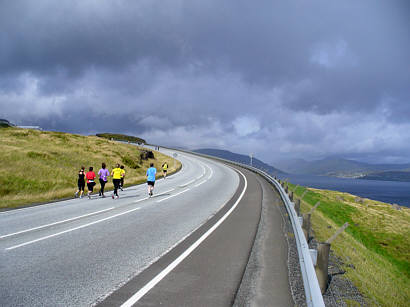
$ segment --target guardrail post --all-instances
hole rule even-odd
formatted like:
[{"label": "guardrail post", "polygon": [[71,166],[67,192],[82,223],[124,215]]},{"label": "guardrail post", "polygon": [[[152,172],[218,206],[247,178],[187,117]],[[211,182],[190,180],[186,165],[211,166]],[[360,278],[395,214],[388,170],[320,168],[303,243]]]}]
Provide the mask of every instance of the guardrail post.
[{"label": "guardrail post", "polygon": [[302,228],[305,235],[306,241],[309,242],[310,231],[311,223],[311,213],[307,213],[303,215],[303,221]]},{"label": "guardrail post", "polygon": [[317,264],[315,268],[315,270],[319,284],[320,288],[322,294],[324,294],[327,288],[328,280],[328,264],[330,248],[331,244],[326,242],[324,243],[319,243],[317,250],[318,250],[317,260]]},{"label": "guardrail post", "polygon": [[330,237],[326,242],[319,243],[318,247],[317,264],[315,268],[316,273],[319,284],[322,294],[324,294],[327,288],[328,280],[328,265],[329,257],[331,242],[336,239],[336,237],[346,229],[350,225],[346,222],[343,226],[338,229],[335,234]]},{"label": "guardrail post", "polygon": [[285,192],[288,193],[288,186],[286,184],[285,188]]},{"label": "guardrail post", "polygon": [[300,207],[301,203],[300,199],[296,199],[295,208],[295,210],[298,216],[300,215]]}]

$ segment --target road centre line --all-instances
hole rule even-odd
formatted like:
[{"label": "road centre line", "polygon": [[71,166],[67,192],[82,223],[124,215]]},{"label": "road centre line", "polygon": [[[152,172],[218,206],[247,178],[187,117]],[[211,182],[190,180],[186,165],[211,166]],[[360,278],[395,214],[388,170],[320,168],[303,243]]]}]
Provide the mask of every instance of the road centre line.
[{"label": "road centre line", "polygon": [[184,187],[190,184],[191,183],[192,183],[197,179],[194,179],[184,184],[179,185],[179,187]]},{"label": "road centre line", "polygon": [[247,182],[246,178],[241,171],[237,170],[243,177],[245,181],[244,188],[239,197],[233,206],[226,212],[224,216],[219,219],[214,225],[195,242],[177,258],[143,287],[125,302],[120,307],[131,307],[136,303],[147,293],[154,287],[164,278],[177,266],[197,248],[207,237],[215,231],[219,226],[233,211],[237,207],[243,196],[247,188]]},{"label": "road centre line", "polygon": [[149,199],[149,197],[147,197],[142,199],[136,200],[132,203],[136,203]]},{"label": "road centre line", "polygon": [[[171,189],[167,191],[157,194],[156,195],[156,196],[160,196],[166,194],[175,190],[175,188]],[[134,201],[134,203],[136,203],[146,200],[150,199],[150,197],[148,197]]]},{"label": "road centre line", "polygon": [[213,176],[213,172],[212,168],[208,168],[211,170],[210,176],[209,174],[208,180]]},{"label": "road centre line", "polygon": [[156,194],[156,196],[158,196],[166,194],[175,190],[175,188],[174,188],[172,189],[171,189],[167,191],[163,192],[159,194]]},{"label": "road centre line", "polygon": [[0,236],[0,240],[1,239],[13,236],[24,233],[52,226],[67,222],[72,221],[89,216],[94,215],[111,210],[112,210],[116,207],[113,207],[106,209],[79,216],[64,220],[48,224],[32,228],[5,235]]},{"label": "road centre line", "polygon": [[130,210],[107,217],[100,220],[99,220],[89,223],[70,229],[63,231],[44,237],[13,246],[5,249],[6,250],[11,250],[31,244],[37,242],[51,238],[57,236],[73,231],[87,227],[104,221],[109,220],[116,217],[127,214],[140,209],[140,207],[138,207]]},{"label": "road centre line", "polygon": [[190,190],[191,189],[187,189],[185,190],[180,192],[173,195],[171,195],[167,197],[157,201],[157,202],[161,202],[170,198],[174,197],[183,193]]},{"label": "road centre line", "polygon": [[200,183],[193,186],[196,187],[197,187],[201,185],[207,181],[207,180],[203,181]]}]

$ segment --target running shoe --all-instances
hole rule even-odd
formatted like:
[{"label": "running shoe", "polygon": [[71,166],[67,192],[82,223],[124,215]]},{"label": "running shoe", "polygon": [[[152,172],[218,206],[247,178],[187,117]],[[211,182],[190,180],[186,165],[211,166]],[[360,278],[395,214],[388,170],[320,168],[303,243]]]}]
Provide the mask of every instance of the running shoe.
[{"label": "running shoe", "polygon": [[92,196],[88,195],[88,199],[91,199],[91,197]]},{"label": "running shoe", "polygon": [[112,199],[114,199],[114,194],[110,195],[112,196]]},{"label": "running shoe", "polygon": [[78,192],[75,193],[75,198],[79,197],[78,196]]}]

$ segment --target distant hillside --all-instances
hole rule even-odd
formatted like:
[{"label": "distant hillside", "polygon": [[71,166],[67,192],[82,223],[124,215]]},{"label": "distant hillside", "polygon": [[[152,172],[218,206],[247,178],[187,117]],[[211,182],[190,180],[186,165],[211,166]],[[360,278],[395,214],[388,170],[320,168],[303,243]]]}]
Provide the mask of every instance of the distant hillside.
[{"label": "distant hillside", "polygon": [[11,123],[7,120],[5,119],[0,119],[0,128],[12,127],[15,125]]},{"label": "distant hillside", "polygon": [[[199,153],[217,157],[232,161],[237,162],[244,164],[250,165],[250,157],[246,155],[239,154],[224,150],[214,149],[199,149],[193,151]],[[286,173],[272,166],[265,163],[257,158],[253,158],[252,161],[253,166],[260,169],[265,171],[268,173],[273,175],[278,174],[286,174]]]},{"label": "distant hillside", "polygon": [[281,161],[279,164],[282,169],[290,173],[300,174],[323,175],[341,177],[362,177],[371,173],[390,171],[406,171],[410,169],[410,164],[371,164],[340,158],[327,158],[325,159],[312,161],[308,161],[300,159],[299,160]]},{"label": "distant hillside", "polygon": [[388,171],[384,172],[381,172],[371,173],[362,177],[360,177],[360,179],[371,180],[394,181],[399,181],[410,182],[410,172],[406,171]]},{"label": "distant hillside", "polygon": [[147,142],[145,140],[134,136],[130,136],[121,134],[105,133],[100,133],[102,134],[96,134],[96,136],[104,138],[111,140],[111,139],[121,141],[131,142],[135,143],[144,144]]}]

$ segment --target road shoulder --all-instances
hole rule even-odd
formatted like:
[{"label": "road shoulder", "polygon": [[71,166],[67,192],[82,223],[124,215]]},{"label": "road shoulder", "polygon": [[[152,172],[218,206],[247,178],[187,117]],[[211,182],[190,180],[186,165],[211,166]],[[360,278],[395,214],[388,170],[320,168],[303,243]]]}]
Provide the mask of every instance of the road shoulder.
[{"label": "road shoulder", "polygon": [[284,224],[286,221],[282,218],[282,214],[279,206],[284,206],[279,196],[270,184],[264,179],[258,176],[258,180],[262,188],[263,193],[261,218],[252,251],[242,280],[241,285],[235,300],[234,306],[292,306],[294,305],[289,284],[288,271],[288,247]]}]

